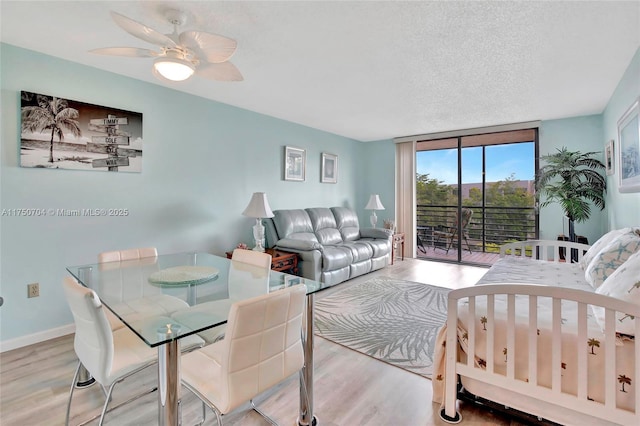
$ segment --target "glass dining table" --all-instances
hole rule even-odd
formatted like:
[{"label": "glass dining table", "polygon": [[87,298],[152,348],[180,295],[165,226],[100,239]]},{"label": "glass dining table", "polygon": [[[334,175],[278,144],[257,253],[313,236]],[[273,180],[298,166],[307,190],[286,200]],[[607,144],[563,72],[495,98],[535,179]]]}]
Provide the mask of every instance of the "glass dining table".
[{"label": "glass dining table", "polygon": [[158,349],[158,425],[180,425],[180,341],[188,336],[205,335],[226,323],[229,308],[208,310],[208,306],[230,306],[231,302],[275,291],[293,285],[304,285],[308,294],[302,333],[304,344],[304,366],[300,373],[300,406],[298,424],[304,426],[318,424],[313,412],[313,294],[332,285],[274,271],[266,272],[262,268],[206,253],[179,253],[133,260],[100,263],[66,267],[67,271],[83,285],[94,290],[107,308],[147,345]]}]

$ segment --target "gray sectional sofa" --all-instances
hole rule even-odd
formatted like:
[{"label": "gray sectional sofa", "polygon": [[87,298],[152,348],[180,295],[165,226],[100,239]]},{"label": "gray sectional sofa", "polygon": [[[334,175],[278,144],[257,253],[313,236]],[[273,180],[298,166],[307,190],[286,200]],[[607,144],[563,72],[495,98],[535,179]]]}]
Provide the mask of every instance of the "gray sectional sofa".
[{"label": "gray sectional sofa", "polygon": [[300,273],[303,277],[331,284],[339,283],[384,267],[390,262],[392,250],[391,231],[378,228],[360,228],[357,216],[353,210],[343,207],[334,207],[330,208],[311,208],[273,211],[274,217],[265,221],[267,247],[273,247],[286,251],[298,253]]}]

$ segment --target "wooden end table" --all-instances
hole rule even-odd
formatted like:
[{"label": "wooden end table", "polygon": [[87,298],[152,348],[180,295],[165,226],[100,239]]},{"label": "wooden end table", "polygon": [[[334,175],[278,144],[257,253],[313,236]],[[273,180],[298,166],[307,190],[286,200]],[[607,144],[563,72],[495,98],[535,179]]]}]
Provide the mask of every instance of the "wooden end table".
[{"label": "wooden end table", "polygon": [[[267,248],[264,252],[272,256],[271,265],[271,270],[280,272],[284,272],[292,274],[298,274],[298,255],[295,253],[288,252],[277,249]],[[231,259],[233,252],[229,250],[226,254],[228,259]]]},{"label": "wooden end table", "polygon": [[405,233],[394,233],[392,239],[393,237],[392,244],[392,250],[391,265],[395,264],[394,263],[394,260],[397,255],[398,246],[401,245],[402,249],[401,254],[401,260],[404,260],[405,237]]}]

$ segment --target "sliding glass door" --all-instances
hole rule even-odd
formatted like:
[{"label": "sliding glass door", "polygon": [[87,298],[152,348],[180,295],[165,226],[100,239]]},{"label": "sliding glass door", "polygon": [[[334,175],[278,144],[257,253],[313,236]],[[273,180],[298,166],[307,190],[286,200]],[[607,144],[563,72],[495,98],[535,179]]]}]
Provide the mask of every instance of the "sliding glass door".
[{"label": "sliding glass door", "polygon": [[490,264],[497,259],[498,247],[508,241],[536,238],[538,231],[534,192],[534,172],[536,165],[537,129],[522,130],[417,142],[416,154],[416,197],[417,251],[418,257],[476,264]]}]

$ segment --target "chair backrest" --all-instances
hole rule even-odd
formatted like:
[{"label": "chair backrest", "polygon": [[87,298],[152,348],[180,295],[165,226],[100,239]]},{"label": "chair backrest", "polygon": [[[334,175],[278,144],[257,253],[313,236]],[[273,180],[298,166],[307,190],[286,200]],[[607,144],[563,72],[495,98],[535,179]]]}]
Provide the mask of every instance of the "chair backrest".
[{"label": "chair backrest", "polygon": [[241,262],[270,269],[271,264],[272,256],[268,253],[251,250],[239,249],[234,249],[232,256],[232,260]]},{"label": "chair backrest", "polygon": [[235,249],[232,255],[232,262],[229,269],[228,286],[228,290],[229,298],[233,300],[240,300],[268,293],[269,289],[272,256],[267,253],[250,250],[239,249]]},{"label": "chair backrest", "polygon": [[98,262],[100,263],[133,260],[144,258],[153,257],[157,257],[157,252],[156,248],[152,247],[146,248],[137,248],[124,250],[105,252],[98,254]]},{"label": "chair backrest", "polygon": [[[123,300],[137,298],[162,293],[162,289],[151,286],[127,285],[127,283],[135,283],[146,282],[149,274],[157,270],[157,250],[154,246],[144,248],[134,248],[130,249],[105,252],[98,254],[98,261],[103,272],[103,276],[109,275],[111,283],[107,288],[99,288],[105,300],[112,303],[117,300]],[[122,265],[116,264],[111,264],[108,262],[119,262],[136,260],[145,259],[148,263],[145,268],[146,273],[141,273],[139,268],[122,268]],[[120,283],[119,287],[113,283]],[[100,285],[100,283],[94,283],[94,285]]]},{"label": "chair backrest", "polygon": [[461,223],[463,231],[469,225],[471,218],[473,214],[473,210],[472,210],[468,208],[463,208],[461,212],[462,214],[462,221]]},{"label": "chair backrest", "polygon": [[224,414],[253,398],[260,393],[280,382],[302,368],[304,361],[303,347],[301,337],[302,317],[304,308],[306,289],[305,285],[298,285],[234,303],[229,314],[225,338],[221,343],[221,388],[226,390],[218,407]]},{"label": "chair backrest", "polygon": [[92,290],[84,287],[71,277],[65,277],[63,284],[66,297],[74,319],[76,330],[75,329],[74,348],[77,355],[84,366],[98,382],[107,385],[106,381],[112,366],[114,349],[112,332],[101,302],[96,293]]}]

